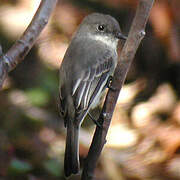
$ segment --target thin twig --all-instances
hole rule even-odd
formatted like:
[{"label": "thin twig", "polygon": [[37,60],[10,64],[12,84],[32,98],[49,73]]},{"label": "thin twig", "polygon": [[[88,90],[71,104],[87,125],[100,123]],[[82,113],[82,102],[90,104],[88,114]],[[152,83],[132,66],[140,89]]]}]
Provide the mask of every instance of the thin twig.
[{"label": "thin twig", "polygon": [[103,128],[96,127],[96,128],[92,142],[86,159],[85,162],[81,180],[92,180],[94,176],[94,173],[97,161],[99,157],[104,145],[106,142],[106,137],[107,133],[111,120],[115,107],[119,94],[119,93],[124,82],[128,71],[136,52],[139,45],[145,34],[145,28],[149,15],[151,9],[154,2],[154,0],[139,0],[139,2],[133,22],[129,33],[128,38],[122,50],[118,63],[117,67],[114,74],[114,78],[112,84],[112,86],[116,89],[118,90],[115,91],[109,90],[107,94],[105,102],[98,121],[102,126]]},{"label": "thin twig", "polygon": [[4,81],[7,76],[8,72],[9,72],[13,69],[22,61],[34,44],[37,38],[45,26],[48,22],[50,16],[52,12],[56,5],[57,1],[58,0],[42,0],[31,22],[23,34],[20,38],[20,39],[15,42],[13,46],[9,49],[7,53],[3,55],[0,55],[0,88],[1,90]]}]

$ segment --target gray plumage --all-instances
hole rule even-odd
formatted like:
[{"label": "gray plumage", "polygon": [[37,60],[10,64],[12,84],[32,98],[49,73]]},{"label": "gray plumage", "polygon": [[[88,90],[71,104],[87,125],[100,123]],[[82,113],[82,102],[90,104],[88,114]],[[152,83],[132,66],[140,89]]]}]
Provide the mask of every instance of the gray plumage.
[{"label": "gray plumage", "polygon": [[118,40],[126,38],[122,34],[118,23],[112,16],[94,13],[87,16],[80,25],[77,31],[74,35],[70,44],[67,50],[60,68],[59,77],[60,75],[59,94],[60,113],[64,119],[65,126],[67,129],[66,145],[64,165],[65,175],[67,176],[78,173],[79,169],[79,145],[78,140],[79,132],[79,128],[83,120],[87,114],[90,108],[94,107],[99,100],[100,97],[106,86],[107,81],[110,75],[113,75],[114,70],[116,66],[118,57],[117,52],[117,48]]}]

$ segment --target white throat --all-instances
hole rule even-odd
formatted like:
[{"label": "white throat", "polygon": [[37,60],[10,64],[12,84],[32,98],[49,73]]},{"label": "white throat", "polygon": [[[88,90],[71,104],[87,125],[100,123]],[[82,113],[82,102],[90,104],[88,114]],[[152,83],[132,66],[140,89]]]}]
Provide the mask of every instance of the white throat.
[{"label": "white throat", "polygon": [[103,36],[98,34],[96,35],[89,34],[88,36],[93,40],[95,40],[106,45],[111,48],[116,50],[118,43],[118,39],[112,38],[108,36]]}]

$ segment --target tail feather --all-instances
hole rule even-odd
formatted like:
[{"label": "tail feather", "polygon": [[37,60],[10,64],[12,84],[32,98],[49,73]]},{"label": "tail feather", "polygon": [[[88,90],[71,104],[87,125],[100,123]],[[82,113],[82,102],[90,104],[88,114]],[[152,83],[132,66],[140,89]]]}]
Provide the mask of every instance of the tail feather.
[{"label": "tail feather", "polygon": [[67,122],[67,129],[66,144],[65,155],[64,164],[64,168],[65,176],[67,177],[71,175],[72,174],[77,174],[79,171],[79,127],[74,125],[74,123],[69,119]]}]

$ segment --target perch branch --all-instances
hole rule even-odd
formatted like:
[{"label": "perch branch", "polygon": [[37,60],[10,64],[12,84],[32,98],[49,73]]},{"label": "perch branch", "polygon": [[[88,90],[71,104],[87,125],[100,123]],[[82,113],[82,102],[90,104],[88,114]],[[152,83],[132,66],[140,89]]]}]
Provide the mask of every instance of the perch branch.
[{"label": "perch branch", "polygon": [[139,1],[135,16],[131,26],[127,41],[126,42],[123,48],[119,59],[118,64],[115,70],[114,77],[112,84],[112,88],[113,87],[118,90],[115,91],[109,90],[106,97],[103,108],[100,115],[99,120],[98,120],[101,125],[102,123],[102,128],[96,127],[96,128],[92,142],[86,159],[85,162],[81,180],[92,180],[94,175],[95,168],[99,157],[104,145],[106,142],[106,137],[111,120],[120,91],[125,80],[128,71],[136,52],[139,45],[141,41],[145,35],[145,28],[149,15],[151,9],[154,2],[154,0],[139,0]]},{"label": "perch branch", "polygon": [[1,52],[0,57],[0,88],[1,90],[4,81],[7,76],[8,72],[10,72],[12,70],[22,61],[34,44],[37,38],[45,26],[47,24],[51,13],[55,7],[57,0],[42,0],[31,22],[23,34],[14,44],[7,52],[7,53],[3,55]]}]

